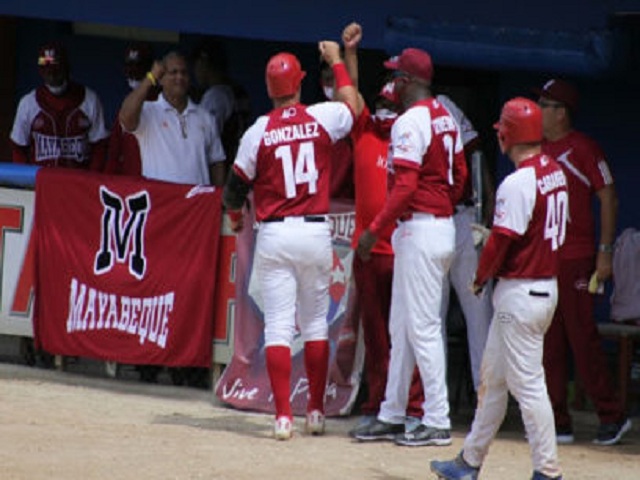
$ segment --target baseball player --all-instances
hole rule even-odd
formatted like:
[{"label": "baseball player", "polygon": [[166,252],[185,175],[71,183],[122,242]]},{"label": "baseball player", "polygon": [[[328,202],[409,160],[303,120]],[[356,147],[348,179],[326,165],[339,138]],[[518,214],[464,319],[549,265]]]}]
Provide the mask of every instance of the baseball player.
[{"label": "baseball player", "polygon": [[28,164],[51,167],[63,167],[102,170],[106,159],[106,149],[109,133],[105,127],[101,102],[94,91],[71,80],[69,60],[64,45],[57,43],[49,43],[39,48],[38,61],[38,71],[43,81],[42,84],[24,96],[19,103],[11,134],[12,158],[14,163]]},{"label": "baseball player", "polygon": [[471,429],[464,442],[462,451],[454,461],[431,461],[431,469],[440,479],[475,480],[506,412],[509,392],[518,400],[531,450],[534,470],[533,480],[560,479],[562,474],[558,463],[553,414],[547,392],[542,364],[543,339],[552,319],[558,296],[556,279],[558,251],[565,238],[568,209],[567,181],[558,163],[551,157],[542,154],[542,112],[535,102],[523,98],[515,98],[504,104],[499,121],[495,126],[501,151],[509,156],[517,169],[504,179],[498,190],[492,230],[482,254],[471,289],[479,294],[488,280],[493,277],[499,278],[493,296],[494,314],[482,363],[478,405]]},{"label": "baseball player", "polygon": [[[452,217],[454,210],[453,205],[461,196],[467,171],[459,128],[445,107],[431,95],[430,87],[433,71],[431,58],[427,52],[409,47],[399,56],[385,62],[385,66],[395,72],[395,84],[404,112],[392,126],[389,168],[393,174],[391,190],[383,208],[359,238],[357,252],[366,261],[381,232],[390,225],[399,222],[392,236],[392,244],[395,255],[389,328],[391,340],[389,371],[384,400],[376,421],[354,436],[361,441],[391,439],[401,445],[447,445],[451,443],[449,409],[445,370],[445,360],[440,309],[444,282],[452,260],[455,242],[455,229]],[[424,396],[422,424],[410,432],[405,432],[404,421],[412,373],[416,363],[423,383]]]},{"label": "baseball player", "polygon": [[324,431],[324,403],[329,353],[327,316],[329,303],[328,292],[332,262],[330,227],[327,216],[329,209],[329,171],[333,144],[350,133],[356,115],[363,109],[341,58],[338,43],[325,41],[319,43],[320,54],[332,66],[336,79],[336,95],[340,102],[326,102],[307,107],[300,103],[301,81],[305,75],[297,58],[289,53],[279,53],[270,59],[266,67],[266,87],[274,107],[272,111],[258,118],[242,137],[237,155],[223,193],[223,200],[232,220],[232,228],[237,231],[242,228],[242,208],[249,190],[253,187],[255,213],[258,229],[255,252],[255,267],[264,297],[265,347],[266,363],[275,402],[275,439],[284,440],[291,438],[293,422],[290,400],[291,345],[297,321],[304,344],[304,356],[309,386],[306,422],[306,432],[321,435]]},{"label": "baseball player", "polygon": [[[105,173],[141,176],[142,170],[140,152],[137,140],[133,134],[124,131],[117,117],[112,128],[109,143],[107,162],[105,168]],[[125,49],[124,62],[124,72],[127,83],[132,90],[138,88],[153,64],[153,53],[150,46],[145,43],[135,43],[130,45]],[[160,91],[157,86],[148,90],[147,100],[152,101],[156,100]]]},{"label": "baseball player", "polygon": [[[362,417],[356,427],[348,433],[354,437],[358,431],[369,426],[378,413],[383,400],[388,371],[390,346],[389,317],[393,271],[393,249],[391,245],[391,235],[396,225],[390,224],[382,233],[372,249],[370,260],[366,262],[356,255],[353,261],[353,271],[360,310],[365,351],[364,375],[367,385],[367,397],[360,407]],[[384,205],[387,192],[387,158],[391,136],[391,128],[398,116],[399,100],[394,88],[394,84],[391,80],[382,87],[375,100],[375,111],[371,113],[366,105],[356,121],[350,136],[353,146],[354,179],[355,187],[355,229],[353,235],[353,247],[357,248],[357,241],[362,231],[367,228]],[[358,85],[358,68],[357,47],[362,37],[362,27],[355,22],[345,27],[342,35],[345,53],[344,60],[354,84]],[[422,405],[424,399],[420,377],[417,371],[412,379],[407,410],[407,420],[418,424],[423,416]]]},{"label": "baseball player", "polygon": [[[473,197],[476,196],[476,202],[481,202],[482,191],[487,194],[488,204],[493,205],[493,190],[486,187],[490,185],[486,169],[481,167],[483,172],[478,176],[485,188],[472,187],[472,176],[469,174],[464,190],[463,196],[455,207],[454,222],[456,230],[456,246],[448,278],[451,285],[455,290],[466,321],[468,347],[474,388],[477,392],[480,379],[480,367],[492,315],[491,295],[475,296],[468,288],[468,282],[476,270],[478,262],[478,252],[473,236],[473,225],[483,219],[477,217]],[[478,134],[470,121],[458,106],[447,95],[437,95],[437,99],[449,112],[459,125],[466,158],[468,171],[472,172],[472,163],[474,156],[480,153]],[[443,318],[445,318],[449,302],[449,288],[443,289]],[[479,162],[484,161],[481,156]]]}]

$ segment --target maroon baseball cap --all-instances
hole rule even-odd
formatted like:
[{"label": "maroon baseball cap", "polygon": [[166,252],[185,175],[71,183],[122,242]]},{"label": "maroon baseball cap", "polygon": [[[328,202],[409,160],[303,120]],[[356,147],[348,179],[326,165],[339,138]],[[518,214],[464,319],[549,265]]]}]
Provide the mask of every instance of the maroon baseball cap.
[{"label": "maroon baseball cap", "polygon": [[397,92],[395,90],[395,82],[391,81],[384,84],[378,94],[376,98],[383,98],[396,105],[400,103]]},{"label": "maroon baseball cap", "polygon": [[38,57],[38,66],[42,68],[47,67],[66,67],[68,60],[66,50],[62,44],[56,42],[50,43],[44,45],[39,48]]},{"label": "maroon baseball cap", "polygon": [[398,70],[427,81],[431,80],[433,76],[433,66],[431,58],[429,54],[421,49],[413,48],[407,48],[402,51],[401,55],[393,57],[383,63],[385,67],[392,70]]},{"label": "maroon baseball cap", "polygon": [[578,92],[574,86],[568,82],[558,79],[551,79],[544,84],[542,88],[536,88],[532,90],[540,97],[556,101],[566,105],[571,111],[576,111],[579,105],[579,96]]}]

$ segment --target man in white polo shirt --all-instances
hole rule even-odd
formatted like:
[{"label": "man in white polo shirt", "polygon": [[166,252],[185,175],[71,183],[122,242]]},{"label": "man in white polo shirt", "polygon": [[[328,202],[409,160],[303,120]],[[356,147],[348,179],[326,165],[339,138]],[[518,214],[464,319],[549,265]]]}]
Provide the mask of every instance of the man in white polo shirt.
[{"label": "man in white polo shirt", "polygon": [[[142,173],[144,177],[176,183],[193,184],[211,184],[220,186],[224,184],[224,165],[225,155],[215,120],[210,114],[189,99],[188,92],[190,80],[185,57],[176,51],[171,51],[160,61],[156,61],[139,86],[124,99],[119,115],[120,121],[125,129],[133,133],[139,142],[142,164]],[[145,102],[149,90],[156,85],[162,86],[162,92],[155,102]]]}]

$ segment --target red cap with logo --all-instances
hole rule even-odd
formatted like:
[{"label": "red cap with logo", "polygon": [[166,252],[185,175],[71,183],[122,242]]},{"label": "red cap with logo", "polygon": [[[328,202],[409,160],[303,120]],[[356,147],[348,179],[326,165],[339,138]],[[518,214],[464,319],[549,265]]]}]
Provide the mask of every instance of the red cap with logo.
[{"label": "red cap with logo", "polygon": [[579,105],[579,95],[575,87],[568,82],[558,79],[552,79],[547,81],[541,89],[537,88],[533,90],[538,96],[559,102],[565,105],[572,111],[576,111]]},{"label": "red cap with logo", "polygon": [[427,81],[431,80],[433,76],[433,66],[431,58],[429,54],[421,49],[413,48],[407,48],[402,51],[401,55],[393,57],[383,63],[385,67],[392,70],[397,70]]},{"label": "red cap with logo", "polygon": [[38,58],[38,68],[68,68],[68,60],[66,50],[62,44],[58,43],[49,43],[39,47]]},{"label": "red cap with logo", "polygon": [[153,55],[151,47],[145,43],[135,43],[128,46],[125,50],[124,64],[125,76],[129,78],[142,78],[151,67],[153,63]]},{"label": "red cap with logo", "polygon": [[395,89],[395,83],[392,81],[385,83],[378,94],[377,98],[381,98],[385,99],[394,104],[399,104],[399,99],[397,93]]}]

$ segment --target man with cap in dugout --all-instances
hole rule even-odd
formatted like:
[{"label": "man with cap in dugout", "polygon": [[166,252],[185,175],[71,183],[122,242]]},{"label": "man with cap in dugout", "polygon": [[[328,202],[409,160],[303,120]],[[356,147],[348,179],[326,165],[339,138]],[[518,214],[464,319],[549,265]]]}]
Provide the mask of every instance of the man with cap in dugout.
[{"label": "man with cap in dugout", "polygon": [[[395,256],[389,324],[391,347],[388,378],[383,402],[376,420],[368,428],[358,431],[354,437],[361,441],[392,440],[401,446],[451,445],[449,409],[441,312],[444,279],[450,267],[455,245],[454,206],[461,197],[467,174],[467,169],[459,128],[447,109],[433,96],[430,89],[433,70],[430,54],[419,49],[406,48],[401,55],[385,62],[385,66],[395,72],[395,86],[403,113],[392,126],[388,164],[392,185],[383,208],[358,239],[357,253],[363,261],[369,261],[373,247],[382,231],[390,225],[398,223],[391,239]],[[410,432],[405,432],[404,422],[412,374],[417,363],[422,380],[425,399],[421,424]]]},{"label": "man with cap in dugout", "polygon": [[[110,135],[107,163],[105,167],[105,173],[141,176],[141,160],[138,142],[134,135],[128,132],[124,132],[118,118],[116,117]],[[124,76],[131,90],[136,89],[150,70],[153,63],[153,53],[151,47],[146,43],[134,43],[125,48],[124,61]],[[153,86],[148,93],[147,100],[152,101],[156,100],[161,89]]]},{"label": "man with cap in dugout", "polygon": [[49,43],[39,48],[37,64],[43,83],[20,99],[10,138],[12,149],[12,159],[14,163],[28,164],[51,167],[63,167],[102,170],[105,161],[108,132],[105,128],[101,102],[94,91],[73,81],[70,77],[70,66],[65,47],[59,43]]},{"label": "man with cap in dugout", "polygon": [[[573,128],[573,118],[579,106],[579,93],[570,82],[553,78],[535,91],[542,114],[544,133],[543,152],[557,159],[567,177],[569,196],[569,219],[565,242],[559,250],[559,300],[553,322],[545,337],[544,352],[544,364],[549,395],[553,406],[558,443],[565,444],[574,442],[572,426],[567,404],[568,354],[572,352],[576,372],[593,403],[600,422],[594,443],[600,445],[612,445],[618,443],[624,434],[631,429],[631,423],[613,386],[593,313],[594,296],[599,285],[611,277],[613,245],[615,239],[617,208],[618,201],[613,178],[604,152],[594,140]],[[599,200],[600,212],[598,242],[592,208],[594,196]]]}]

